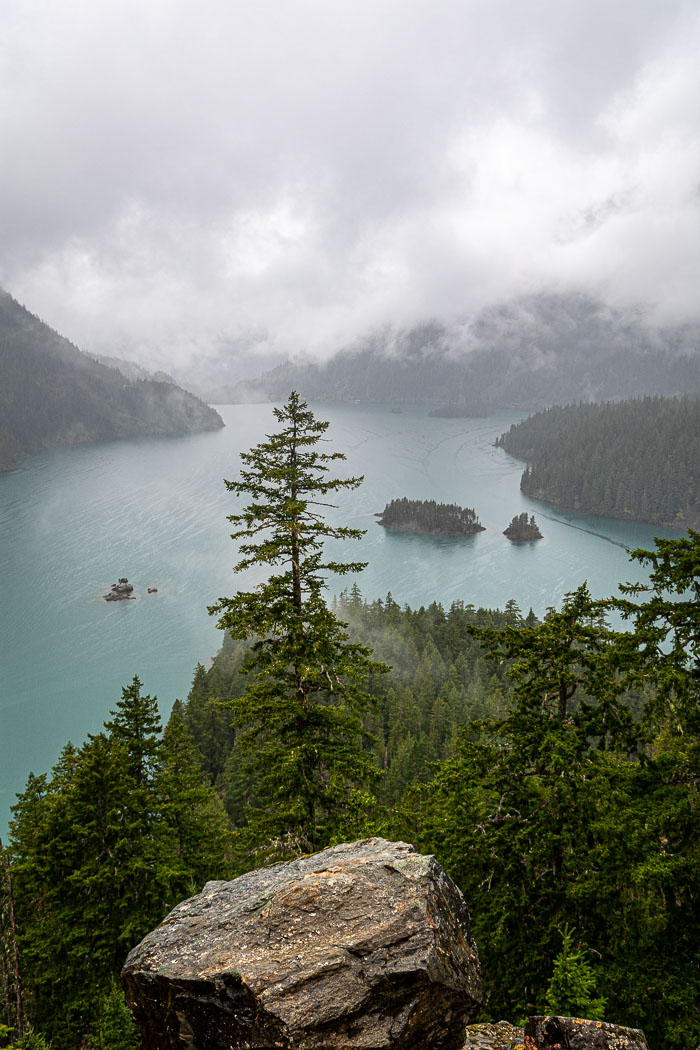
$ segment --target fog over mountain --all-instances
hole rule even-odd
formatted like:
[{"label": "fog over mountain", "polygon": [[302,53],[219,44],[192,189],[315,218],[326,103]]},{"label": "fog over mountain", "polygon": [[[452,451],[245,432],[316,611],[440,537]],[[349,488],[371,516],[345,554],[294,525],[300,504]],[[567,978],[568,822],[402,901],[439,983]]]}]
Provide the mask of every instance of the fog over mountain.
[{"label": "fog over mountain", "polygon": [[207,400],[220,402],[280,400],[292,388],[311,400],[354,400],[432,405],[438,414],[485,415],[494,408],[512,407],[529,410],[566,402],[613,400],[657,393],[667,395],[700,394],[700,324],[650,326],[647,318],[635,311],[614,309],[587,295],[568,294],[525,296],[486,308],[469,318],[427,322],[404,329],[385,328],[345,348],[326,361],[297,358],[266,371],[259,379],[208,391]]},{"label": "fog over mountain", "polygon": [[319,360],[378,331],[408,331],[432,319],[447,327],[524,296],[583,294],[619,310],[643,308],[649,328],[695,323],[700,316],[700,9],[687,0],[539,0],[523,5],[504,0],[358,0],[327,3],[213,0],[202,8],[180,1],[130,0],[113,5],[85,0],[7,0],[0,11],[0,90],[11,103],[0,110],[0,285],[79,346],[202,384],[248,378],[298,352]]}]

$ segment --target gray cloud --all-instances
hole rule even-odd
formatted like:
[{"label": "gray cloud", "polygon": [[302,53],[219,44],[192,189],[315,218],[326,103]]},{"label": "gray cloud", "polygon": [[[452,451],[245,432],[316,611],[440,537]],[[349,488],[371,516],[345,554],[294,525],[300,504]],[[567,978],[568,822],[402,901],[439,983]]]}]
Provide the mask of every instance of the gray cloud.
[{"label": "gray cloud", "polygon": [[81,346],[163,367],[229,353],[327,352],[371,326],[466,312],[505,296],[539,288],[591,290],[615,302],[648,304],[665,320],[697,318],[700,277],[700,13],[697,4],[673,0],[375,0],[211,0],[196,6],[189,0],[62,0],[6,0],[0,12],[0,222],[0,283]]}]

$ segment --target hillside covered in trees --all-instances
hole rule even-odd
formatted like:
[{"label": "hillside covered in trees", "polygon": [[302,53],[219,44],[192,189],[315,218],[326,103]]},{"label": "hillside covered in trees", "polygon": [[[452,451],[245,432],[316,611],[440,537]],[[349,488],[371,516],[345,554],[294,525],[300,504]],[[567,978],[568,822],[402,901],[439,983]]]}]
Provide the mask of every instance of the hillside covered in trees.
[{"label": "hillside covered in trees", "polygon": [[404,497],[389,502],[377,518],[380,525],[405,531],[448,536],[468,536],[484,531],[474,510],[454,504],[437,503],[433,500],[428,501],[410,500]]},{"label": "hillside covered in trees", "polygon": [[82,352],[28,311],[5,292],[0,289],[0,470],[13,468],[23,456],[53,446],[145,436],[174,435],[223,427],[221,417],[201,400],[172,383],[148,379],[133,379]]},{"label": "hillside covered in trees", "polygon": [[511,454],[528,461],[520,487],[526,495],[586,514],[672,525],[679,528],[697,525],[700,520],[700,397],[650,398],[603,404],[574,404],[546,409],[515,425],[495,442]]}]

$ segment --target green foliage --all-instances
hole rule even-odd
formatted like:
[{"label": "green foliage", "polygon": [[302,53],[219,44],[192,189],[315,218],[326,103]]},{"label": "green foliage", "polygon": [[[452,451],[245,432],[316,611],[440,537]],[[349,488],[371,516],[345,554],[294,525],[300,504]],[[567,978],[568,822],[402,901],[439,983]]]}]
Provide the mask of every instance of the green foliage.
[{"label": "green foliage", "polygon": [[[654,552],[641,549],[633,550],[630,556],[650,569],[649,585],[621,585],[621,591],[628,596],[610,603],[628,620],[632,620],[638,645],[637,659],[640,676],[653,684],[656,691],[656,702],[648,707],[647,720],[654,727],[664,726],[676,736],[700,738],[700,706],[698,702],[700,681],[700,533],[690,528],[686,537],[675,539],[656,539]],[[633,597],[643,596],[642,602],[634,602]]]},{"label": "green foliage", "polygon": [[107,993],[102,996],[98,1005],[97,1016],[88,1050],[137,1050],[140,1045],[140,1038],[125,1001],[124,996],[116,981],[113,980]]},{"label": "green foliage", "polygon": [[34,1031],[31,1027],[26,1030],[22,1036],[11,1042],[8,1041],[15,1030],[1,1023],[0,1024],[0,1046],[6,1050],[51,1050],[51,1044],[47,1043],[41,1034]]},{"label": "green foliage", "polygon": [[103,733],[91,736],[81,749],[67,744],[50,776],[31,777],[14,810],[9,849],[14,879],[24,993],[30,1005],[30,1017],[37,1027],[59,1047],[70,1046],[91,1029],[102,995],[107,993],[129,950],[181,899],[198,889],[207,878],[226,876],[230,871],[230,839],[220,801],[205,781],[195,750],[176,719],[162,742],[155,698],[143,694],[139,678],[132,679]]},{"label": "green foliage", "polygon": [[581,942],[574,944],[574,931],[567,926],[559,931],[562,938],[562,948],[554,961],[552,975],[547,990],[545,1000],[547,1013],[560,1016],[575,1016],[593,1020],[603,1020],[606,1002],[605,998],[595,996],[596,986],[596,975],[589,961],[589,951]]},{"label": "green foliage", "polygon": [[[452,754],[456,730],[472,718],[501,715],[511,688],[506,673],[508,661],[489,667],[480,642],[469,634],[470,625],[491,626],[524,622],[516,602],[508,602],[506,612],[478,609],[456,600],[447,612],[437,603],[418,609],[400,608],[389,593],[384,601],[365,602],[356,583],[332,602],[332,611],[348,624],[349,637],[371,645],[378,660],[391,666],[390,672],[370,675],[367,685],[376,705],[363,715],[363,724],[374,739],[372,746],[377,765],[386,773],[375,792],[382,807],[398,802],[410,785],[431,779],[434,764]],[[259,787],[256,775],[251,773],[229,726],[230,714],[216,701],[233,699],[244,694],[249,675],[240,672],[249,652],[249,646],[226,635],[220,652],[208,673],[199,667],[182,715],[202,756],[203,764],[222,796],[234,827],[246,827],[249,804],[255,805]],[[530,610],[526,623],[531,626],[538,622]],[[348,799],[348,816],[356,806]],[[376,818],[383,827],[386,815]],[[218,724],[220,732],[211,731]]]},{"label": "green foliage", "polygon": [[387,503],[379,519],[379,523],[384,526],[404,529],[408,531],[431,533],[454,536],[467,536],[484,530],[473,509],[461,507],[455,504],[437,503],[433,500],[426,501],[410,500],[405,498],[395,499]]},{"label": "green foliage", "polygon": [[226,481],[227,489],[249,496],[248,506],[228,518],[236,527],[231,537],[241,541],[236,572],[260,565],[270,574],[258,587],[221,599],[209,612],[220,615],[217,625],[235,638],[252,642],[240,669],[249,676],[244,693],[227,701],[236,730],[239,756],[256,785],[256,798],[249,800],[246,817],[249,828],[246,838],[269,857],[314,849],[327,843],[353,789],[377,782],[377,772],[360,716],[371,706],[364,684],[369,676],[383,672],[383,667],[370,659],[371,649],[349,639],[344,625],[329,609],[323,597],[324,573],[344,574],[362,569],[363,563],[324,560],[323,541],[360,538],[361,530],[328,524],[320,512],[326,496],[342,488],[356,489],[362,478],[329,478],[330,464],[345,457],[340,453],[324,453],[317,447],[327,429],[293,391],[284,407],[273,411],[282,428],[241,457],[244,466],[237,482]]},{"label": "green foliage", "polygon": [[[546,995],[545,973],[559,953],[558,930],[575,929],[596,954],[597,997],[607,1000],[607,1019],[645,1029],[650,1044],[685,1050],[696,1043],[700,976],[694,963],[700,919],[700,812],[697,726],[698,534],[685,539],[657,541],[655,552],[634,552],[653,566],[649,603],[627,605],[635,632],[611,632],[602,619],[605,609],[620,602],[593,602],[584,586],[568,596],[560,612],[552,612],[541,625],[475,630],[496,660],[512,659],[513,701],[504,718],[470,723],[457,743],[454,756],[441,766],[434,781],[406,800],[393,824],[399,834],[437,855],[460,885],[472,910],[476,939],[485,962],[486,1014],[489,1018],[524,1016],[540,1011]],[[642,719],[631,718],[630,699],[639,688],[646,703]]]},{"label": "green foliage", "polygon": [[538,413],[515,425],[496,442],[510,453],[529,461],[520,485],[524,494],[584,513],[683,526],[696,523],[700,510],[700,397],[669,398],[647,397],[635,401],[557,406]]},{"label": "green foliage", "polygon": [[527,512],[523,512],[513,517],[508,527],[504,530],[504,534],[514,541],[524,541],[538,539],[542,537],[533,514],[528,517]]}]

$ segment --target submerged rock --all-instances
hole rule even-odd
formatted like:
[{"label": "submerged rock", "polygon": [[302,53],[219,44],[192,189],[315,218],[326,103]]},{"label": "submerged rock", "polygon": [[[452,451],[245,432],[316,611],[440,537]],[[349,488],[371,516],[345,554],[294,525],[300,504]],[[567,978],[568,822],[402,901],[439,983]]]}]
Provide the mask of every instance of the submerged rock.
[{"label": "submerged rock", "polygon": [[198,1050],[275,1047],[302,1050],[346,1050],[357,1048],[456,1050],[463,1045],[465,1025],[477,1013],[482,995],[479,963],[467,908],[461,893],[434,858],[417,854],[411,845],[372,839],[333,847],[315,855],[251,872],[231,882],[209,882],[200,894],[182,903],[129,954],[122,976],[127,999],[142,1033],[144,1050],[175,1048]]},{"label": "submerged rock", "polygon": [[643,1031],[612,1024],[608,1022],[556,1016],[536,1016],[529,1019],[525,1028],[525,1050],[607,1050],[647,1050],[647,1042]]}]

